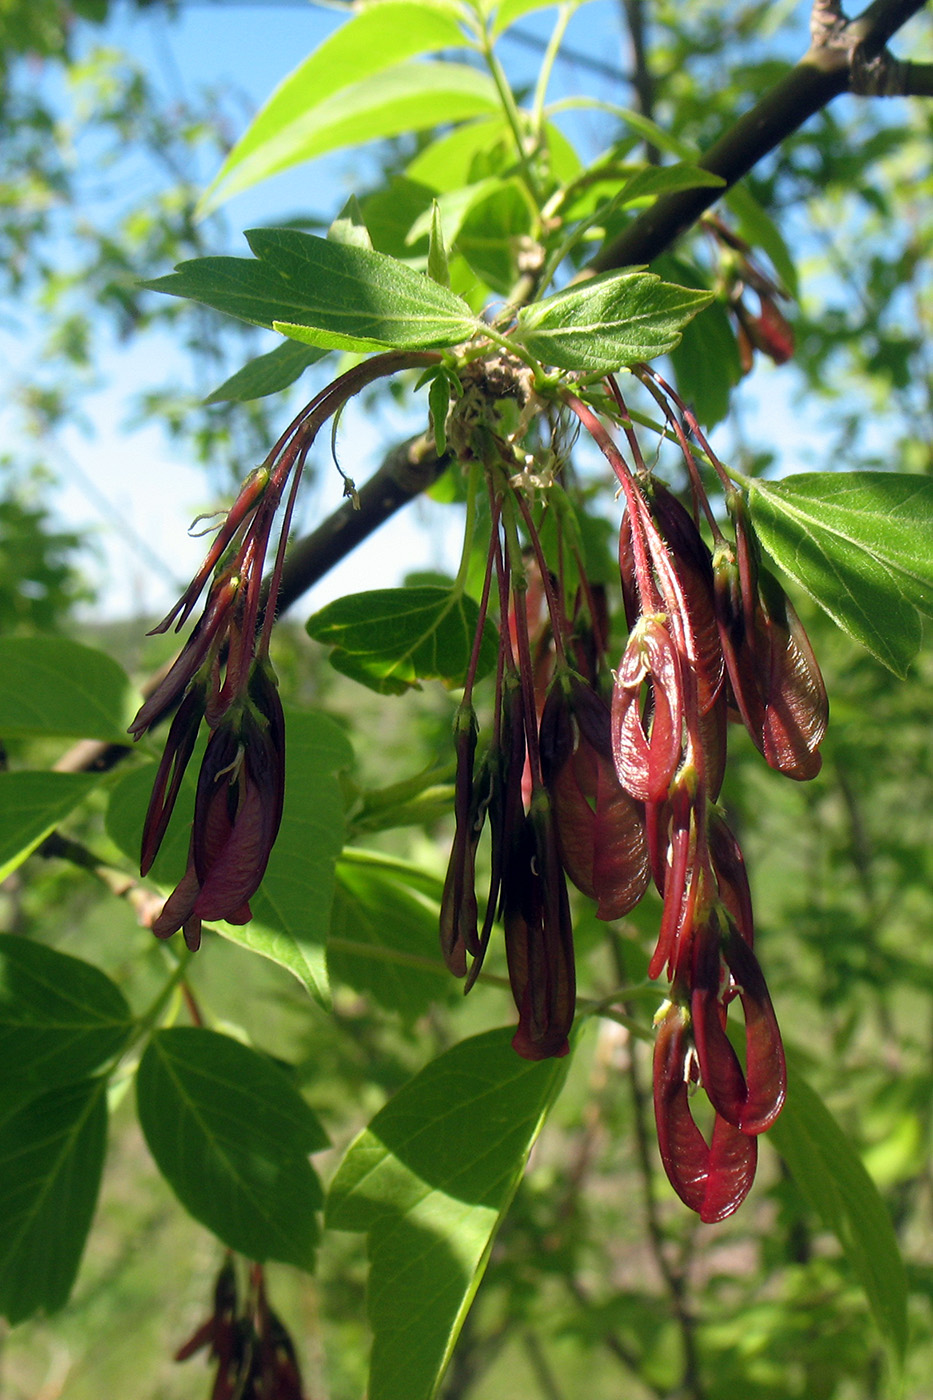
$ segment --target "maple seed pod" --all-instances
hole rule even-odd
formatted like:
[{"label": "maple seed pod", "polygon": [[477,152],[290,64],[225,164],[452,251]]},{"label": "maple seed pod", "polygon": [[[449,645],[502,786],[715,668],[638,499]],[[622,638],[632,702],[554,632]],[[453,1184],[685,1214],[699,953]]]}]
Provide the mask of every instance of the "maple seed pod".
[{"label": "maple seed pod", "polygon": [[457,758],[455,788],[455,833],[441,903],[440,928],[441,949],[448,968],[458,977],[466,975],[466,949],[475,954],[478,948],[477,920],[478,916],[475,888],[475,858],[482,821],[478,816],[474,788],[474,765],[478,728],[472,705],[460,707],[455,722],[455,745]]},{"label": "maple seed pod", "polygon": [[[755,955],[728,920],[724,934],[715,909],[702,930],[696,930],[691,1003],[692,1021],[701,1080],[715,1111],[745,1134],[755,1135],[769,1127],[781,1112],[786,1092],[786,1073],[781,1038],[768,991]],[[746,1047],[746,1069],[745,1074],[725,1030],[727,1008],[721,994],[723,959],[734,979],[745,1015]]]},{"label": "maple seed pod", "polygon": [[[684,706],[682,678],[678,653],[661,616],[644,616],[631,633],[616,678],[611,705],[611,737],[614,762],[621,784],[637,800],[651,803],[665,801],[682,755]],[[650,684],[649,712],[643,717],[641,711],[642,686],[646,679]]]},{"label": "maple seed pod", "polygon": [[559,861],[547,797],[540,789],[534,796],[532,811],[525,820],[517,849],[503,873],[503,916],[509,977],[520,1023],[511,1044],[519,1055],[532,1060],[564,1056],[569,1050],[568,1038],[575,1011],[575,974],[571,919],[564,874]]},{"label": "maple seed pod", "polygon": [[781,365],[790,360],[794,353],[795,345],[793,329],[770,295],[761,294],[761,314],[752,320],[749,329],[750,338],[755,347],[770,357],[775,364]]},{"label": "maple seed pod", "polygon": [[654,1106],[660,1154],[670,1184],[683,1202],[699,1214],[704,1223],[715,1223],[731,1215],[744,1200],[754,1180],[757,1163],[757,1138],[747,1135],[717,1114],[709,1145],[692,1117],[689,1104],[689,1061],[692,1051],[689,1012],[672,1004],[659,1020],[654,1056]]},{"label": "maple seed pod", "polygon": [[165,835],[185,772],[195,745],[205,706],[206,690],[203,685],[193,685],[184,697],[173,719],[154,782],[143,830],[140,860],[140,873],[144,877],[151,868]]},{"label": "maple seed pod", "polygon": [[268,663],[256,660],[251,667],[246,699],[228,714],[210,736],[199,774],[188,866],[184,876],[152,925],[154,935],[164,939],[182,927],[189,947],[199,946],[201,920],[224,920],[238,925],[251,919],[249,901],[261,882],[281,822],[284,800],[284,717],[275,681]]},{"label": "maple seed pod", "polygon": [[599,695],[573,676],[567,681],[569,695],[560,683],[554,684],[545,702],[540,731],[541,762],[545,785],[551,798],[558,851],[565,873],[579,890],[597,902],[597,917],[606,921],[623,917],[642,899],[649,877],[643,810],[619,783],[611,755],[609,708]]},{"label": "maple seed pod", "polygon": [[828,720],[828,702],[824,682],[804,628],[780,585],[766,570],[760,570],[759,591],[771,636],[771,668],[762,739],[764,755],[769,765],[792,777],[806,779],[816,776],[822,766],[818,748],[825,734]]},{"label": "maple seed pod", "polygon": [[683,595],[696,651],[695,671],[700,715],[705,716],[715,703],[723,685],[724,663],[716,617],[712,555],[689,511],[663,483],[652,478],[646,493],[652,516],[670,552]]},{"label": "maple seed pod", "polygon": [[714,560],[717,608],[721,639],[732,696],[750,737],[771,767],[796,780],[815,778],[822,764],[818,749],[827,728],[828,704],[824,683],[805,631],[779,583],[764,569],[755,568],[755,597],[747,599],[732,552],[720,550]]},{"label": "maple seed pod", "polygon": [[750,948],[754,946],[754,924],[751,894],[744,859],[738,841],[724,820],[714,809],[710,809],[708,815],[708,834],[710,857],[716,881],[719,898],[741,934]]}]

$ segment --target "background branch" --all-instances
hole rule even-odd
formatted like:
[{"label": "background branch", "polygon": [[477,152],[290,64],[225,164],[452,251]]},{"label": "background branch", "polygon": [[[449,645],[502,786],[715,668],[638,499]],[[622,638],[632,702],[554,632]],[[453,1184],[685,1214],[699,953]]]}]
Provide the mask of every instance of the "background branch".
[{"label": "background branch", "polygon": [[[925,0],[877,0],[855,20],[834,27],[816,26],[818,36],[801,60],[718,140],[697,163],[702,168],[722,177],[730,188],[782,142],[835,97],[852,89],[852,72],[860,74],[876,65],[903,68],[883,52],[886,42],[904,23],[923,8]],[[590,265],[596,273],[619,267],[650,263],[694,223],[723,193],[722,189],[694,188],[663,196],[598,253]]]}]

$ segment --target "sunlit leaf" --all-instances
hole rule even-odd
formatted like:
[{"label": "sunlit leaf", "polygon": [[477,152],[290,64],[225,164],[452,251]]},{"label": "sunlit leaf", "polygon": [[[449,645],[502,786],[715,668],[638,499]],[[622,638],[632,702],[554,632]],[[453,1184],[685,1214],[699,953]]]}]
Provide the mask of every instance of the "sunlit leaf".
[{"label": "sunlit leaf", "polygon": [[[473,599],[454,590],[431,586],[367,591],[333,601],[311,617],[306,626],[313,639],[336,648],[330,660],[340,670],[381,693],[401,693],[422,680],[439,679],[450,685],[463,683],[480,611]],[[495,662],[495,644],[493,624],[487,620],[477,675],[485,674]]]},{"label": "sunlit leaf", "polygon": [[767,1135],[780,1153],[810,1206],[837,1237],[861,1285],[886,1344],[902,1362],[907,1346],[907,1276],[888,1211],[855,1149],[818,1095],[789,1063],[787,1097],[782,1113]]},{"label": "sunlit leaf", "polygon": [[373,1339],[368,1400],[428,1400],[434,1396],[484,1271],[496,1231],[520,1181],[529,1151],[565,1078],[567,1059],[533,1063],[519,1058],[510,1047],[511,1030],[499,1030],[461,1042],[425,1068],[392,1099],[350,1147],[330,1188],[325,1219],[333,1228],[367,1232],[370,1267],[368,1302]]},{"label": "sunlit leaf", "polygon": [[318,109],[345,88],[354,90],[382,71],[417,55],[464,43],[463,34],[447,6],[408,0],[384,0],[359,12],[314,50],[276,89],[231,152],[201,201],[204,211],[277,170],[305,157],[296,154],[308,141],[321,140],[329,122],[320,123]]},{"label": "sunlit leaf", "polygon": [[878,472],[806,473],[775,483],[756,480],[749,489],[752,520],[764,546],[782,570],[802,586],[843,629],[897,675],[904,676],[921,643],[921,625],[918,611],[933,617],[933,481],[917,475]]},{"label": "sunlit leaf", "polygon": [[[508,159],[510,133],[504,117],[500,114],[464,124],[436,138],[419,151],[405,171],[410,179],[441,194],[472,185],[500,170]],[[472,173],[481,165],[490,166],[479,174]]]},{"label": "sunlit leaf", "polygon": [[501,0],[498,4],[489,6],[494,12],[492,32],[497,36],[526,15],[534,11],[554,6],[555,0]]},{"label": "sunlit leaf", "polygon": [[62,819],[81,803],[100,781],[100,775],[34,771],[0,772],[0,883],[21,864]]},{"label": "sunlit leaf", "polygon": [[644,198],[686,189],[723,187],[726,183],[723,178],[694,164],[681,162],[667,166],[647,166],[628,179],[620,193],[619,205],[627,205]]},{"label": "sunlit leaf", "polygon": [[215,390],[203,401],[207,404],[229,401],[245,402],[280,392],[297,380],[307,367],[324,357],[326,350],[302,345],[295,341],[286,339],[270,351],[250,361]]},{"label": "sunlit leaf", "polygon": [[132,1033],[134,1021],[121,990],[97,967],[19,935],[1,934],[0,939],[0,1063],[4,1065],[0,1100],[7,1100],[11,1093],[21,1099],[85,1077],[122,1049]]},{"label": "sunlit leaf", "polygon": [[[321,95],[312,87],[326,46],[322,46],[273,98],[229,157],[199,206],[202,213],[274,174],[337,149],[435,126],[445,121],[456,121],[499,110],[499,99],[493,80],[479,68],[452,62],[384,62],[375,42],[367,63],[359,50],[357,71],[348,82],[343,73],[341,85]],[[420,43],[408,52],[425,50]],[[365,72],[378,63],[379,72]],[[379,11],[381,4],[362,13]],[[420,7],[406,4],[409,11]],[[393,8],[391,0],[381,0]]]},{"label": "sunlit leaf", "polygon": [[360,205],[356,195],[351,195],[338,215],[331,223],[328,229],[327,236],[330,241],[372,250],[374,245]]},{"label": "sunlit leaf", "polygon": [[293,230],[263,229],[246,233],[252,249],[265,265],[274,268],[289,286],[300,287],[306,304],[299,323],[287,326],[287,333],[298,338],[298,326],[317,335],[317,343],[335,348],[386,348],[413,349],[452,345],[471,336],[477,327],[467,304],[449,290],[392,257],[359,247],[345,245]]},{"label": "sunlit leaf", "polygon": [[532,211],[519,180],[500,181],[466,210],[455,240],[456,246],[469,264],[492,290],[507,294],[514,285],[519,274],[519,255],[532,229]]},{"label": "sunlit leaf", "polygon": [[126,728],[140,700],[122,667],[107,654],[62,637],[37,637],[0,639],[0,734],[8,738],[17,735],[71,736],[129,743]]},{"label": "sunlit leaf", "polygon": [[0,1312],[12,1326],[41,1310],[51,1314],[66,1303],[76,1275],[97,1200],[106,1142],[107,1117],[105,1080],[86,1080],[57,1087],[26,1103],[0,1121]]},{"label": "sunlit leaf", "polygon": [[318,1119],[283,1072],[273,1062],[237,1040],[199,1027],[176,1027],[154,1033],[140,1063],[137,1080],[139,1120],[153,1157],[185,1209],[230,1247],[259,1262],[274,1259],[312,1270],[319,1231],[317,1213],[322,1203],[321,1185],[307,1157],[329,1144]]},{"label": "sunlit leaf", "polygon": [[669,351],[679,342],[682,326],[711,300],[711,293],[677,287],[649,273],[609,273],[565,290],[521,310],[512,336],[542,362],[559,368],[603,374]]}]

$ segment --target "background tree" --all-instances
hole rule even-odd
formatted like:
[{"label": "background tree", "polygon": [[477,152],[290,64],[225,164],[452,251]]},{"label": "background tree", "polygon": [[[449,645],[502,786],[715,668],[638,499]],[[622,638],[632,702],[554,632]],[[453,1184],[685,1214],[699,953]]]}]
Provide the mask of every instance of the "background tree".
[{"label": "background tree", "polygon": [[[310,404],[237,499],[208,607],[231,648],[203,696],[178,669],[142,712],[153,727],[181,700],[168,750],[237,787],[237,821],[201,800],[185,775],[171,823],[150,807],[145,881],[133,874],[162,735],[129,753],[124,732],[137,702],[113,656],[49,634],[75,589],[49,562],[71,545],[30,516],[38,574],[55,612],[4,615],[0,843],[6,913],[2,1017],[7,1067],[0,1097],[0,1302],[11,1326],[1,1362],[10,1392],[201,1394],[205,1378],[167,1358],[209,1346],[217,1393],[297,1393],[292,1334],[312,1393],[390,1395],[467,1394],[764,1396],[882,1394],[903,1367],[905,1392],[922,1396],[929,1365],[929,984],[926,832],[931,783],[920,623],[932,596],[926,344],[928,215],[914,164],[928,130],[928,68],[891,59],[886,42],[920,45],[919,5],[878,2],[856,21],[817,6],[807,56],[793,21],[773,29],[771,7],[625,7],[633,98],[605,152],[579,155],[580,127],[559,128],[547,80],[564,44],[592,65],[592,6],[561,9],[535,87],[516,97],[499,60],[533,7],[382,4],[355,12],[254,120],[201,204],[327,150],[388,138],[385,163],[327,229],[303,214],[251,238],[253,259],[221,260],[223,233],[195,223],[193,188],[87,237],[88,257],[61,275],[50,217],[19,191],[9,203],[11,293],[43,292],[65,361],[94,365],[88,293],[115,309],[127,334],[184,311],[199,376],[231,316],[291,330],[209,395],[235,408],[170,416],[206,453],[258,431],[264,458],[289,417],[271,396],[307,373]],[[749,860],[762,958],[789,1053],[790,1087],[748,1201],[724,1224],[698,1226],[667,1186],[652,1144],[649,1043],[662,988],[644,976],[662,912],[652,892],[637,904],[578,868],[571,835],[611,820],[597,795],[563,819],[562,719],[541,720],[542,775],[530,770],[534,819],[503,865],[507,970],[498,933],[466,1002],[439,955],[459,969],[477,820],[489,806],[494,842],[476,855],[482,900],[499,832],[521,812],[521,763],[501,769],[509,677],[522,679],[526,742],[538,733],[533,688],[566,646],[577,681],[616,691],[615,768],[663,828],[655,757],[643,781],[625,747],[626,626],[689,659],[701,588],[675,540],[680,514],[639,472],[639,453],[695,508],[703,493],[742,546],[753,526],[794,594],[825,675],[834,713],[815,782],[787,783],[733,730],[722,800]],[[348,502],[285,556],[279,600],[296,611],[309,584],[393,511],[426,489],[468,522],[460,571],[328,605],[307,626],[332,655],[282,622],[271,650],[287,707],[285,816],[260,889],[228,880],[218,833],[257,880],[275,834],[281,730],[266,667],[261,570],[270,503],[314,449],[312,432],[385,380],[420,438],[390,452],[371,483],[347,481]],[[30,177],[73,195],[36,103],[16,107],[19,49],[68,59],[58,8],[9,29],[5,117]],[[758,440],[760,362],[789,360],[816,433],[819,474],[774,484],[782,443]],[[811,777],[820,736],[818,692],[798,641],[796,686],[761,691],[763,707],[789,706],[790,751],[761,720],[755,740],[773,766]],[[560,1053],[570,1021],[565,913],[547,872],[553,818],[560,862],[585,892],[572,898],[578,993],[572,1057],[523,1059],[510,1048],[518,999],[524,1055]],[[105,128],[167,154],[176,137],[135,77],[103,118]],[[743,564],[738,586],[758,619],[744,636],[797,636]],[[163,902],[178,883],[188,945],[198,918],[219,932],[200,952],[175,951]],[[33,383],[23,398],[45,423],[76,411],[71,391]],[[656,755],[668,673],[656,661],[642,735]],[[755,738],[754,687],[737,643],[728,685]],[[634,559],[624,608],[614,540],[625,490]],[[569,729],[578,778],[600,754],[580,709]],[[714,1072],[727,1053],[700,1047],[701,1076],[721,1118],[732,1111]],[[746,1011],[765,1004],[747,964],[724,939]],[[155,297],[134,283],[194,255],[158,286],[198,304]],[[714,767],[714,744],[693,718],[688,684],[685,734]],[[98,1195],[110,1105],[108,1168],[85,1262],[67,1307]],[[671,1137],[661,1147],[669,1177],[689,1197]],[[550,579],[549,630],[526,601]],[[612,474],[611,422],[635,476]],[[691,851],[713,819],[691,798]],[[664,624],[631,616],[655,588]],[[192,815],[203,852],[183,886]],[[472,708],[494,759],[474,763]],[[736,914],[720,853],[718,909]],[[697,975],[692,1012],[721,989]],[[686,759],[662,787],[676,808]],[[484,578],[502,577],[485,627]],[[649,262],[663,282],[615,274]],[[205,705],[211,737],[206,752],[193,735]],[[263,811],[257,841],[239,819]],[[593,440],[573,441],[572,414]]]}]

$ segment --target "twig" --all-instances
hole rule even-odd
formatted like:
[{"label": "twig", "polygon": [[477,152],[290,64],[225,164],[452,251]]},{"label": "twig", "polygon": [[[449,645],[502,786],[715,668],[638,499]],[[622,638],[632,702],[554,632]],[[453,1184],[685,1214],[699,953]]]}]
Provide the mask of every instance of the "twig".
[{"label": "twig", "polygon": [[[871,68],[903,67],[884,52],[887,41],[906,21],[923,8],[924,0],[877,0],[855,20],[819,27],[813,43],[799,62],[720,138],[698,162],[699,167],[722,177],[729,188],[833,98],[853,89],[852,75]],[[590,265],[595,272],[650,262],[699,219],[703,212],[722,196],[722,189],[695,188],[662,196],[615,239],[601,249]],[[879,78],[878,95],[888,95],[883,79]]]}]

